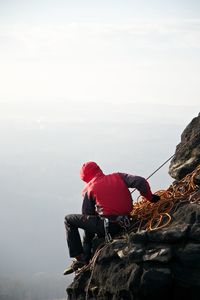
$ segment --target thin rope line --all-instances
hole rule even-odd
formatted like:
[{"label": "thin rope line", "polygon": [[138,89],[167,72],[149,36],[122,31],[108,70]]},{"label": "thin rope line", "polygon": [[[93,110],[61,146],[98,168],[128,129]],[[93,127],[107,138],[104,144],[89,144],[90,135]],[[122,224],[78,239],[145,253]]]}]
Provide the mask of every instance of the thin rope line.
[{"label": "thin rope line", "polygon": [[[161,165],[152,173],[145,179],[147,180],[151,177],[159,170],[170,160],[175,156],[175,154],[179,152],[180,152],[180,150],[186,146],[192,141],[190,139],[188,142],[180,147],[180,149],[177,149],[176,152],[176,153],[175,153],[171,156]],[[193,141],[199,134],[199,132],[197,132],[193,138]],[[131,193],[131,194],[137,190],[136,188],[132,190]]]},{"label": "thin rope line", "polygon": [[160,169],[170,160],[176,155],[174,154],[170,157],[160,166],[152,173],[145,179],[147,180],[151,177]]},{"label": "thin rope line", "polygon": [[[153,172],[145,179],[147,180],[151,177],[159,170],[170,160],[176,155],[174,154],[171,156],[162,164]],[[132,190],[134,191],[131,191],[131,194],[136,191],[136,187],[135,189]]]}]

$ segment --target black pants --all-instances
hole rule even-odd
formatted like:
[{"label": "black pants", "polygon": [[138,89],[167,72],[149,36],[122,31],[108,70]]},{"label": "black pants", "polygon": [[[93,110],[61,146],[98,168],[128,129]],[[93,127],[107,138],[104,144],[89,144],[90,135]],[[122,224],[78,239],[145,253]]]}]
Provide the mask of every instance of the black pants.
[{"label": "black pants", "polygon": [[[69,215],[65,216],[65,221],[66,235],[69,252],[70,257],[75,257],[81,254],[81,253],[85,254],[86,260],[89,259],[91,249],[92,241],[93,237],[94,239],[95,233],[99,237],[104,237],[105,235],[104,224],[104,220],[97,216],[90,215],[74,214]],[[112,236],[120,232],[121,228],[118,224],[110,223],[109,226],[109,232]],[[78,228],[84,229],[83,243],[82,244],[80,234]]]}]

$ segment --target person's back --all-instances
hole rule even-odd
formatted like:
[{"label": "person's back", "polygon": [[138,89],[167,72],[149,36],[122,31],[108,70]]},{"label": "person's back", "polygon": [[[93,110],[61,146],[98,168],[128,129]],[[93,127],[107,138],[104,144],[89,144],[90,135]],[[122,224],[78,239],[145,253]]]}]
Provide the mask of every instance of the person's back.
[{"label": "person's back", "polygon": [[100,215],[108,216],[111,215],[129,215],[132,209],[132,200],[131,195],[125,183],[119,173],[113,173],[111,174],[105,175],[98,178],[92,183],[88,187],[87,192],[89,197],[95,199],[96,207],[96,212]]}]

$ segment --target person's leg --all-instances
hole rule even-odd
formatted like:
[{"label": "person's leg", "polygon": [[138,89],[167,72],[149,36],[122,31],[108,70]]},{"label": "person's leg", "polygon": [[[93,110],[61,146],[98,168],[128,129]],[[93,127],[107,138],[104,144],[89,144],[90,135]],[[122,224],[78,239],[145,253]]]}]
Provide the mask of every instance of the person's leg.
[{"label": "person's leg", "polygon": [[65,217],[65,222],[66,234],[69,251],[70,257],[76,257],[82,253],[83,253],[83,248],[78,228],[80,228],[86,231],[87,233],[86,239],[86,243],[89,242],[96,232],[99,235],[104,236],[104,227],[103,220],[102,220],[97,216],[90,216],[79,214],[70,214]]},{"label": "person's leg", "polygon": [[82,242],[83,248],[84,258],[88,263],[91,257],[92,242],[95,235],[94,233],[91,233],[86,230],[84,230],[83,239],[83,244]]},{"label": "person's leg", "polygon": [[66,232],[66,238],[68,246],[69,252],[69,256],[71,257],[75,257],[84,252],[83,251],[80,235],[78,229],[78,227],[74,225],[74,223],[75,219],[77,224],[77,221],[78,215],[74,214],[70,214],[70,215],[65,216],[65,221],[64,221]]},{"label": "person's leg", "polygon": [[[66,234],[69,251],[70,257],[75,257],[76,259],[71,265],[71,266],[66,269],[65,270],[63,274],[66,275],[71,273],[75,271],[79,268],[84,266],[88,261],[84,254],[85,249],[84,248],[89,245],[86,243],[90,243],[95,233],[99,234],[100,235],[104,235],[104,230],[103,221],[97,216],[89,216],[77,214],[70,214],[72,215],[67,215],[65,218],[65,222]],[[86,236],[84,237],[83,246],[82,245],[80,236],[78,228],[80,228],[86,231]]]}]

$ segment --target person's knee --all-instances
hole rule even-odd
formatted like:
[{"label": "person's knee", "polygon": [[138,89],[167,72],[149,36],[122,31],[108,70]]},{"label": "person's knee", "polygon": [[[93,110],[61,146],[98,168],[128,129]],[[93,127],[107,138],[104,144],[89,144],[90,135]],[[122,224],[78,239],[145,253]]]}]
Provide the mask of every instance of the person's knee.
[{"label": "person's knee", "polygon": [[65,224],[72,225],[73,223],[73,219],[74,221],[75,215],[73,214],[69,214],[65,216],[64,221]]}]

